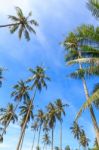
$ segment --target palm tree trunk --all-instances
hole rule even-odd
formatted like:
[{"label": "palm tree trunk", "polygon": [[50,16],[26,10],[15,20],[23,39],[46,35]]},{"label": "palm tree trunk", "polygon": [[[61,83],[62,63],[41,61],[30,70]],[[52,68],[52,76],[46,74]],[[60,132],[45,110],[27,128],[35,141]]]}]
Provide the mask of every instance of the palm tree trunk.
[{"label": "palm tree trunk", "polygon": [[26,127],[26,126],[28,119],[31,109],[31,107],[33,103],[36,93],[36,88],[34,94],[34,95],[30,104],[29,110],[28,110],[26,118],[23,126],[22,129],[19,139],[16,150],[19,150],[21,142],[21,140],[25,131]]},{"label": "palm tree trunk", "polygon": [[54,141],[54,128],[52,128],[52,143],[51,147],[52,145],[51,150],[53,150],[53,147],[54,143],[53,145]]},{"label": "palm tree trunk", "polygon": [[37,146],[39,147],[40,138],[41,130],[42,125],[40,125],[38,137],[38,142]]},{"label": "palm tree trunk", "polygon": [[20,150],[22,150],[23,143],[25,134],[25,132],[24,132],[21,142]]},{"label": "palm tree trunk", "polygon": [[60,150],[62,150],[62,120],[60,123]]},{"label": "palm tree trunk", "polygon": [[18,142],[16,150],[19,150],[20,148],[22,138],[25,131],[27,122],[30,112],[30,111],[32,104],[31,105],[32,101],[30,104],[30,105],[26,118],[24,124],[19,138],[19,142]]},{"label": "palm tree trunk", "polygon": [[[91,116],[92,121],[94,128],[97,140],[99,146],[99,129],[96,119],[92,105],[90,105],[89,109]],[[89,94],[86,82],[85,78],[83,76],[82,80],[85,94],[86,98],[87,101],[89,97]],[[80,69],[82,69],[82,65],[80,64],[79,63]]]},{"label": "palm tree trunk", "polygon": [[0,25],[0,28],[6,27],[10,27],[15,25],[19,25],[21,23],[12,23],[12,24]]},{"label": "palm tree trunk", "polygon": [[35,131],[33,139],[33,141],[32,145],[31,150],[33,150],[34,146],[35,136],[36,131]]}]

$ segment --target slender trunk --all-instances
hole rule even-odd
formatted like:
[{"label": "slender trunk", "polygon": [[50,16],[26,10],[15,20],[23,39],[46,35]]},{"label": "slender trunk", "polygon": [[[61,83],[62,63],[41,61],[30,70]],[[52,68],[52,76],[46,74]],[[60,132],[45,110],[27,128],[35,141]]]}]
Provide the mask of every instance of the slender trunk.
[{"label": "slender trunk", "polygon": [[62,150],[62,120],[60,123],[60,150]]},{"label": "slender trunk", "polygon": [[28,118],[30,114],[31,108],[32,105],[36,94],[36,90],[35,89],[34,95],[29,107],[25,121],[23,126],[22,129],[19,139],[16,150],[19,150],[21,142],[21,140],[23,136],[24,132],[26,128],[26,123],[27,125]]},{"label": "slender trunk", "polygon": [[33,150],[34,146],[35,136],[36,131],[35,131],[33,139],[33,141],[32,145],[31,150]]},{"label": "slender trunk", "polygon": [[[2,135],[3,136],[6,132],[6,130],[9,125],[13,115],[11,115],[8,121],[3,130]],[[14,109],[14,113],[18,107],[18,106],[20,102],[19,100]]]},{"label": "slender trunk", "polygon": [[25,135],[25,132],[24,132],[21,142],[20,150],[22,150],[23,143]]},{"label": "slender trunk", "polygon": [[23,127],[20,135],[18,144],[16,150],[19,150],[20,148],[22,138],[26,128],[26,126],[30,112],[32,104],[32,103],[31,101],[28,112],[27,113],[27,114]]},{"label": "slender trunk", "polygon": [[15,25],[19,25],[21,23],[12,23],[12,24],[0,25],[0,28],[6,27],[10,27]]},{"label": "slender trunk", "polygon": [[52,141],[51,150],[53,150],[53,146],[54,140],[54,128],[52,128]]},{"label": "slender trunk", "polygon": [[[92,121],[94,128],[97,140],[99,146],[99,129],[96,119],[92,105],[90,105],[89,109],[91,116]],[[89,97],[89,94],[86,82],[85,78],[83,76],[82,80],[85,94],[86,98],[87,101]],[[79,63],[80,69],[82,69],[82,65],[80,64]]]},{"label": "slender trunk", "polygon": [[79,150],[80,150],[80,141],[79,143]]},{"label": "slender trunk", "polygon": [[38,137],[38,142],[37,146],[39,147],[40,138],[41,130],[42,125],[40,125]]}]

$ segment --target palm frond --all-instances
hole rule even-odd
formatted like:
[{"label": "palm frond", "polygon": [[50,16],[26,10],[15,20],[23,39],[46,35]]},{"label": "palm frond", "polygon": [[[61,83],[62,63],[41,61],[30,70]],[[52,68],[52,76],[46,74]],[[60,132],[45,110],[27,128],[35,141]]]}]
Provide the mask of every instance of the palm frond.
[{"label": "palm frond", "polygon": [[92,96],[90,96],[88,100],[83,104],[78,113],[76,117],[76,120],[78,120],[78,119],[81,115],[83,111],[89,107],[95,100],[99,99],[99,89],[95,92],[94,92]]},{"label": "palm frond", "polygon": [[92,15],[99,19],[99,0],[89,0],[89,2],[87,4],[88,8],[92,13]]}]

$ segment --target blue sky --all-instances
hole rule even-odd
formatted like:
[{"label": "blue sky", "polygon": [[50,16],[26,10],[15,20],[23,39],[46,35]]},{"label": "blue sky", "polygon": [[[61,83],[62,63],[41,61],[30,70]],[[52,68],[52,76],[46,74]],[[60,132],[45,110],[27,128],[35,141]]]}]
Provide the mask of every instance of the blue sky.
[{"label": "blue sky", "polygon": [[[33,14],[33,18],[37,20],[39,24],[39,28],[36,28],[37,36],[31,35],[31,40],[32,41],[28,42],[23,39],[20,41],[17,36],[17,33],[13,35],[10,34],[8,29],[0,29],[0,65],[8,69],[9,70],[4,73],[5,79],[3,86],[0,90],[0,98],[1,96],[0,106],[6,106],[7,103],[13,101],[10,97],[10,92],[11,94],[12,87],[17,81],[21,79],[26,79],[30,75],[28,71],[28,67],[34,67],[37,65],[43,65],[48,68],[47,73],[51,78],[51,82],[48,85],[47,91],[44,90],[40,95],[39,93],[36,103],[42,108],[47,105],[49,101],[53,101],[57,98],[63,99],[64,103],[67,103],[71,106],[66,110],[67,114],[65,118],[63,127],[64,131],[63,136],[64,141],[63,142],[63,146],[66,146],[67,144],[71,145],[72,149],[77,148],[78,144],[76,140],[74,140],[69,128],[70,128],[77,112],[85,99],[83,88],[81,81],[76,81],[66,77],[72,69],[65,65],[64,58],[64,49],[59,44],[65,37],[69,32],[74,30],[78,26],[82,24],[91,24],[98,25],[98,22],[92,17],[91,13],[87,10],[86,5],[86,0],[70,0],[72,1],[66,0],[32,0],[0,0],[0,24],[5,24],[9,23],[7,16],[9,14],[15,14],[14,6],[18,6],[22,8],[26,14],[31,10]],[[14,150],[16,146],[19,136],[20,130],[18,125],[11,125],[9,128],[3,144],[0,144],[0,150]],[[91,141],[90,144],[91,146],[93,143],[94,133],[89,113],[88,111],[85,111],[79,121],[81,125],[83,125],[86,132]],[[31,146],[32,136],[29,128],[25,139],[23,150],[28,150]],[[98,78],[92,78],[87,81],[90,93],[93,87],[94,83],[98,82],[99,80]],[[57,135],[59,132],[59,124],[57,124],[55,134],[56,136],[55,141],[55,145],[59,144]],[[95,113],[97,114],[97,110]]]}]

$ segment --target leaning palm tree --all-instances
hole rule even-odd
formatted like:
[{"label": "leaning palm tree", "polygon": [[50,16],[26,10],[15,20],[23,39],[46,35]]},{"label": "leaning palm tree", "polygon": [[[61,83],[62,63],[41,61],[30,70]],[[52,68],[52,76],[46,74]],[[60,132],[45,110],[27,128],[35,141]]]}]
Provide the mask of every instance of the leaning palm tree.
[{"label": "leaning palm tree", "polygon": [[21,132],[19,140],[17,146],[16,150],[19,150],[21,142],[21,140],[23,136],[26,126],[28,119],[31,109],[31,108],[33,105],[34,100],[36,95],[36,91],[38,90],[41,91],[43,87],[47,87],[47,85],[45,81],[49,79],[45,73],[44,69],[41,67],[36,67],[35,71],[34,69],[29,69],[32,70],[32,75],[33,73],[32,77],[30,77],[27,81],[27,82],[31,82],[32,81],[33,82],[33,86],[31,88],[34,92],[33,97],[31,99],[31,103],[27,113],[23,127]]},{"label": "leaning palm tree", "polygon": [[16,7],[15,6],[16,12],[16,16],[9,15],[8,17],[11,21],[11,23],[9,24],[4,25],[0,25],[0,28],[7,27],[9,27],[11,33],[13,33],[17,31],[18,29],[18,35],[21,40],[21,38],[24,33],[25,38],[28,40],[30,40],[30,36],[29,33],[31,32],[35,34],[36,33],[34,27],[37,26],[38,26],[38,24],[35,20],[30,18],[32,16],[32,12],[28,12],[30,13],[25,17],[21,9],[22,8]]},{"label": "leaning palm tree", "polygon": [[[19,140],[19,144],[17,148],[18,149],[20,149],[20,146],[22,149],[22,145],[21,144],[23,143],[21,143],[23,139],[23,137],[25,133],[26,128],[31,119],[33,119],[34,118],[33,113],[33,108],[32,101],[29,99],[24,101],[24,105],[20,106],[20,116],[22,116],[22,118],[21,127],[22,127],[20,136]],[[28,117],[27,115],[28,113]]]},{"label": "leaning palm tree", "polygon": [[[6,132],[5,127],[9,125],[11,121],[13,123],[14,123],[18,120],[17,116],[14,111],[14,107],[13,104],[9,103],[7,107],[8,108],[0,108],[0,122],[4,127],[2,134],[0,136],[3,141],[3,134],[7,133]],[[10,121],[9,122],[9,120],[10,120]]]},{"label": "leaning palm tree", "polygon": [[[17,102],[17,103],[14,108],[14,113],[16,111],[18,107],[20,102],[25,100],[28,99],[29,99],[29,95],[28,90],[29,92],[29,86],[26,85],[24,81],[20,80],[22,81],[20,81],[15,85],[13,87],[14,91],[11,93],[11,97],[14,97],[15,102]],[[13,116],[10,116],[9,120],[8,121],[3,130],[2,135],[6,132],[7,128],[8,127],[11,120]]]},{"label": "leaning palm tree", "polygon": [[46,115],[47,119],[47,123],[48,123],[50,129],[51,129],[52,132],[51,139],[52,137],[51,142],[51,150],[53,150],[54,146],[54,131],[56,120],[56,113],[55,106],[51,103],[50,102],[47,106],[47,111],[48,113]]},{"label": "leaning palm tree", "polygon": [[33,125],[31,127],[34,132],[33,140],[31,150],[35,149],[34,148],[34,145],[36,132],[37,132],[39,127],[37,119],[36,121],[34,121]]},{"label": "leaning palm tree", "polygon": [[62,120],[63,114],[65,117],[65,107],[69,105],[65,104],[64,105],[61,99],[57,99],[55,102],[55,105],[56,109],[55,107],[56,111],[56,116],[60,123],[60,150],[62,150],[62,126],[63,118]]},{"label": "leaning palm tree", "polygon": [[[77,29],[75,33],[71,32],[67,38],[65,40],[63,44],[64,44],[64,46],[67,51],[66,58],[66,62],[69,64],[71,64],[71,61],[75,61],[75,59],[78,59],[84,57],[97,56],[95,55],[99,54],[97,49],[94,50],[93,45],[97,45],[96,33],[94,27],[89,25],[88,26],[84,25],[78,28]],[[89,94],[86,82],[85,77],[87,77],[86,68],[86,66],[83,66],[82,63],[77,63],[79,64],[78,68],[79,67],[76,71],[70,74],[70,78],[71,77],[75,79],[81,79],[83,84],[85,95],[86,96],[86,100],[90,99],[89,98]],[[94,112],[92,105],[90,105],[89,109],[94,128],[98,143],[99,143],[99,129]],[[91,64],[87,66],[87,69],[92,66]],[[89,51],[89,48],[86,49],[86,46],[91,47]],[[89,73],[88,75],[90,75]]]}]

